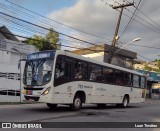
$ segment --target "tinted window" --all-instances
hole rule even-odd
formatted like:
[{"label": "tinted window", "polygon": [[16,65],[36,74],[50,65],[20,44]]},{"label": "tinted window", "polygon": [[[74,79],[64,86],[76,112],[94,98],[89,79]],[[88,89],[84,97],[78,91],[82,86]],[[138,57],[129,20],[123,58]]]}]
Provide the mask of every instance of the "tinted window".
[{"label": "tinted window", "polygon": [[101,81],[102,71],[102,67],[98,65],[92,64],[90,64],[89,69],[89,80],[94,81]]},{"label": "tinted window", "polygon": [[132,86],[131,75],[130,73],[125,73],[124,80],[124,85],[127,86]]},{"label": "tinted window", "polygon": [[61,77],[64,77],[65,75],[65,64],[64,57],[60,56],[58,56],[57,59],[55,69],[55,79],[57,79]]},{"label": "tinted window", "polygon": [[105,83],[109,83],[114,84],[115,80],[114,82],[115,79],[114,78],[114,70],[110,68],[104,67],[103,68],[103,75],[102,79],[104,82]]},{"label": "tinted window", "polygon": [[57,59],[55,69],[55,79],[57,79],[61,77],[70,78],[72,77],[72,69],[71,66],[72,68],[71,62],[72,64],[72,59],[69,59],[63,56],[58,56]]},{"label": "tinted window", "polygon": [[115,83],[118,85],[124,85],[124,72],[119,70],[115,70]]},{"label": "tinted window", "polygon": [[74,78],[77,79],[82,79],[83,77],[83,62],[76,60],[75,63]]},{"label": "tinted window", "polygon": [[88,80],[88,63],[83,63],[83,78],[84,80]]}]

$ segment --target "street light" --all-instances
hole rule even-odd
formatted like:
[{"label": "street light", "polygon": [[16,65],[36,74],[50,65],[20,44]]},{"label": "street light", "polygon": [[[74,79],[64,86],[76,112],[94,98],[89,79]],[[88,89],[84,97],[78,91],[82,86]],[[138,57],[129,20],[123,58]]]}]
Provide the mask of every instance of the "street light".
[{"label": "street light", "polygon": [[[21,80],[22,82],[21,73],[21,60],[20,63],[20,104],[21,102],[21,87],[22,85]],[[20,55],[20,61],[21,59],[22,52],[21,52],[15,48],[10,48],[13,50],[19,53]]]},{"label": "street light", "polygon": [[141,38],[136,38],[134,39],[123,46],[117,50],[114,54],[114,55],[122,49],[126,48],[125,47],[133,42],[136,42],[141,40]]}]

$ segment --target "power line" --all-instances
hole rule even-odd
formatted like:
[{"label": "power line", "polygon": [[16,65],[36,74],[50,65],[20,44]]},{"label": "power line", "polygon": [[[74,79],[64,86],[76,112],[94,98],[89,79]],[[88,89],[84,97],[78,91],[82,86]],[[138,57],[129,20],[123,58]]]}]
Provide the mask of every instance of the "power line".
[{"label": "power line", "polygon": [[[160,50],[160,48],[158,47],[145,46],[133,44],[128,44],[128,46],[132,45],[130,46],[136,46],[144,48],[150,48]],[[127,43],[119,42],[117,43],[125,44]]]},{"label": "power line", "polygon": [[[51,19],[40,14],[28,9],[14,3],[7,0],[4,0],[7,2],[20,8],[30,12],[37,15],[41,17],[49,20],[62,25],[67,27],[78,31],[92,36],[103,39],[107,39],[100,36],[93,34],[87,32],[74,27],[70,26],[58,21]],[[110,39],[109,38],[109,40],[110,40]]]},{"label": "power line", "polygon": [[[149,27],[141,22],[140,22],[137,20],[133,18],[131,19],[133,20],[147,28],[157,33],[158,35],[160,32],[157,31]],[[104,5],[109,5],[111,7],[113,6],[108,4],[109,3],[102,1],[104,0],[100,0],[106,4]],[[131,18],[130,16],[124,13],[122,14],[126,16],[126,17]],[[118,9],[116,10],[120,12]]]},{"label": "power line", "polygon": [[[138,11],[150,20],[154,23],[159,27],[160,27],[160,25],[154,21],[154,20],[149,17],[143,12],[139,9],[137,9]],[[135,5],[134,7],[136,8]]]},{"label": "power line", "polygon": [[[16,24],[15,22],[14,24]],[[30,29],[32,30],[32,28]],[[13,22],[13,21],[12,20],[12,22]],[[23,25],[23,27],[24,27],[24,26]],[[28,27],[27,28],[28,30]],[[32,32],[33,32],[34,31],[32,31]],[[42,32],[42,31],[41,30],[41,32]],[[40,33],[40,32],[39,31],[39,33]],[[90,43],[91,43],[91,42],[90,41]],[[103,41],[103,43],[104,43],[104,42]]]},{"label": "power line", "polygon": [[134,12],[129,21],[122,33],[121,32],[120,39],[124,33],[127,29],[129,25],[133,18],[133,17],[135,14],[139,5],[140,5],[141,1],[142,0],[140,0],[135,11]]},{"label": "power line", "polygon": [[[23,36],[11,33],[5,32],[6,31],[1,31],[2,33],[7,34],[13,36],[13,35],[19,37],[32,40],[40,42],[45,42],[43,41],[32,38],[30,38]],[[61,44],[61,46],[66,47],[77,49],[82,50],[89,50],[95,52],[101,52],[99,51],[103,52],[104,50],[94,50],[87,48],[80,48],[73,46],[69,46]],[[49,43],[51,42],[45,41]],[[58,45],[60,44],[56,44],[54,45]],[[108,51],[105,51],[106,52],[108,53]]]},{"label": "power line", "polygon": [[[0,12],[0,14],[13,18],[17,20],[19,20],[26,23],[40,28],[50,31],[50,29],[46,28],[36,24],[30,22],[16,17],[6,14],[7,13]],[[54,32],[67,37],[80,41],[81,41],[85,43],[91,44],[92,45],[96,45],[96,44],[83,40],[70,36],[60,32],[56,31],[54,31]]]},{"label": "power line", "polygon": [[[154,25],[148,22],[139,16],[135,14],[135,16],[142,20],[144,22],[152,26],[159,31],[160,31],[160,29],[159,29]],[[132,12],[128,9],[126,9],[127,11],[133,14],[133,12]]]},{"label": "power line", "polygon": [[[14,14],[17,14],[18,16],[24,16],[22,17],[27,19],[27,20],[31,18],[30,17],[32,17],[32,20],[37,20],[39,24],[39,21],[43,23],[48,26],[49,24],[52,28],[52,25],[48,22],[49,21],[45,22],[46,18],[45,20],[39,20],[39,17],[38,20],[34,17],[31,15],[30,14],[28,19],[27,17],[25,16],[28,16],[28,14],[27,14],[21,10],[18,10],[12,7],[6,5],[2,3],[0,5],[3,7],[0,7],[12,13],[13,15],[11,16],[14,16]],[[53,26],[55,27],[53,28],[60,29],[58,25],[57,27]],[[71,34],[69,35],[73,35],[72,31],[71,33],[69,32],[67,32]],[[9,10],[9,8],[13,9],[14,10]],[[86,37],[85,35],[85,39],[89,39]],[[21,14],[22,14],[23,15],[21,15]],[[74,34],[74,36],[75,36],[75,35]],[[82,35],[81,34],[81,36],[82,36]],[[93,37],[92,36],[92,38],[93,38]]]},{"label": "power line", "polygon": [[[137,54],[137,55],[147,60],[152,61],[154,61],[138,53]],[[127,49],[125,46],[124,49]]]},{"label": "power line", "polygon": [[[160,25],[159,25],[154,21],[150,18],[138,8],[139,7],[134,6],[137,10],[151,21],[156,24],[156,25],[160,27]],[[140,17],[140,16],[135,14],[135,16],[141,19],[142,21],[147,23],[148,24],[152,26],[156,29],[160,31],[160,29],[158,28],[154,25],[148,22],[144,19]],[[134,13],[130,11],[130,10],[126,8],[127,11],[133,14]],[[117,1],[117,3],[118,3],[118,2]]]},{"label": "power line", "polygon": [[143,58],[150,61],[154,61],[150,59],[146,57],[145,57],[140,54],[137,53],[137,55],[138,55]]}]

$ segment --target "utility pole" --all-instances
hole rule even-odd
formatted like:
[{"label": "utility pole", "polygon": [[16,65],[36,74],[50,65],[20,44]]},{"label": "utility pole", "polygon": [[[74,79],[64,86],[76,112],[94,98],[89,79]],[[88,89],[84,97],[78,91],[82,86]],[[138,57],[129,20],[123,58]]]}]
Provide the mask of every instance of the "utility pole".
[{"label": "utility pole", "polygon": [[123,11],[124,8],[129,6],[133,6],[135,4],[133,3],[129,3],[127,4],[123,4],[118,6],[114,6],[111,8],[116,9],[121,8],[121,9],[118,20],[115,32],[112,42],[111,49],[111,51],[109,55],[108,63],[111,63],[114,53],[115,44],[117,40],[119,28],[122,15]]}]

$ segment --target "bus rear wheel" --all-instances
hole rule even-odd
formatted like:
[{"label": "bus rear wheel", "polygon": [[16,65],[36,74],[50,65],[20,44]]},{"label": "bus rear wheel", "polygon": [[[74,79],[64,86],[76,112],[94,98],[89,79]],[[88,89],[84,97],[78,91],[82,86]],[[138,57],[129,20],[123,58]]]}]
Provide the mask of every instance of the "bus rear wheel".
[{"label": "bus rear wheel", "polygon": [[70,105],[71,110],[76,111],[80,110],[82,107],[82,99],[79,95],[75,95],[73,102],[74,103]]},{"label": "bus rear wheel", "polygon": [[129,102],[129,98],[126,96],[125,95],[121,104],[116,104],[117,108],[118,107],[126,108],[128,106]]},{"label": "bus rear wheel", "polygon": [[129,102],[129,98],[126,96],[124,96],[122,104],[122,107],[125,108],[128,106]]},{"label": "bus rear wheel", "polygon": [[47,106],[51,109],[55,109],[57,106],[57,104],[53,104],[47,103]]}]

